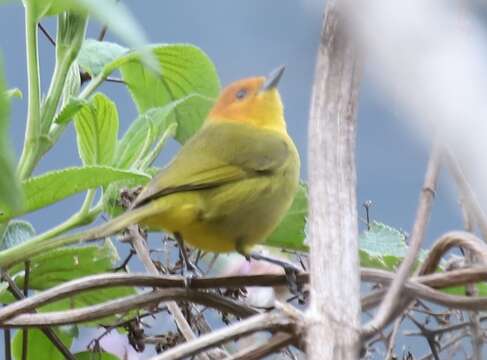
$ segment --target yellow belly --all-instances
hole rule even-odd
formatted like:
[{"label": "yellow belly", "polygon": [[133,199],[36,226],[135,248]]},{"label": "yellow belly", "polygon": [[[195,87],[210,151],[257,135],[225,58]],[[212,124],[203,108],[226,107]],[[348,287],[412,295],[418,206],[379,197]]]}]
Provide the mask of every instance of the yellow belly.
[{"label": "yellow belly", "polygon": [[179,233],[186,243],[204,251],[219,252],[241,251],[246,252],[254,245],[265,240],[275,228],[287,210],[293,198],[294,188],[273,179],[251,179],[209,190],[178,193],[166,196],[156,200],[161,210],[156,215],[143,219],[140,223],[154,230],[162,230],[173,233]]}]

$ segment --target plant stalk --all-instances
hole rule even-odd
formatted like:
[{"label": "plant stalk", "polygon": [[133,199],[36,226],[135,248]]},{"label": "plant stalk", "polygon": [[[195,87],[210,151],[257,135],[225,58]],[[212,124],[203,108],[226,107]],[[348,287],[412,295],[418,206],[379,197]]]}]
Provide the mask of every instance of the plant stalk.
[{"label": "plant stalk", "polygon": [[35,166],[39,142],[39,138],[41,134],[40,109],[40,83],[38,53],[38,43],[37,22],[34,13],[32,2],[26,2],[25,7],[26,50],[28,83],[28,106],[26,130],[25,135],[25,139],[22,152],[17,169],[18,176],[22,180],[30,176]]}]

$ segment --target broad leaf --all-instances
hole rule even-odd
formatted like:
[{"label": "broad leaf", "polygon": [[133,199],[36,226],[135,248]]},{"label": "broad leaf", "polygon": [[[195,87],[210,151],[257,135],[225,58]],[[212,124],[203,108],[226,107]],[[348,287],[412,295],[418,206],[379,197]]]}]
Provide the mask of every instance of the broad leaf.
[{"label": "broad leaf", "polygon": [[[118,257],[116,250],[113,246],[110,241],[105,241],[103,246],[95,245],[75,247],[67,247],[51,250],[31,258],[30,265],[29,288],[35,290],[44,290],[62,283],[85,276],[112,271],[111,270]],[[20,263],[15,265],[9,270],[19,287],[23,288],[24,272],[24,264]]]},{"label": "broad leaf", "polygon": [[126,132],[118,145],[115,163],[117,167],[124,168],[128,168],[138,160],[142,159],[150,152],[152,147],[163,135],[170,125],[174,120],[170,115],[180,106],[187,101],[193,96],[189,96],[169,103],[165,106],[156,108],[152,108],[139,115]]},{"label": "broad leaf", "polygon": [[128,51],[128,49],[115,43],[104,41],[103,42],[92,39],[86,39],[83,44],[80,52],[78,58],[79,65],[93,77],[102,72],[104,67],[118,58]]},{"label": "broad leaf", "polygon": [[21,205],[21,195],[14,169],[14,156],[10,145],[9,124],[9,115],[10,111],[9,100],[6,90],[5,85],[2,68],[2,63],[0,60],[0,170],[0,216],[5,213],[19,209]]},{"label": "broad leaf", "polygon": [[[65,358],[40,329],[29,329],[28,334],[28,350],[26,360],[64,360]],[[12,345],[13,355],[15,360],[22,360],[23,331],[19,330],[14,337]],[[57,328],[55,328],[55,332],[64,344],[69,349],[73,341],[73,337]]]},{"label": "broad leaf", "polygon": [[0,248],[2,250],[15,246],[28,240],[34,236],[36,232],[32,225],[29,222],[21,220],[14,220],[9,222],[6,230],[3,236]]},{"label": "broad leaf", "polygon": [[360,258],[361,266],[390,270],[394,270],[400,263],[407,252],[408,247],[405,240],[406,238],[405,234],[396,229],[382,223],[374,221],[370,225],[370,229],[365,231],[359,236]]},{"label": "broad leaf", "polygon": [[97,93],[89,103],[82,107],[75,117],[75,124],[79,154],[85,165],[111,165],[116,151],[119,122],[118,117],[118,113],[115,104],[103,94]]},{"label": "broad leaf", "polygon": [[281,248],[297,250],[307,250],[308,248],[304,242],[306,237],[306,233],[305,231],[308,208],[307,189],[304,184],[300,184],[290,209],[288,211],[281,223],[265,242],[264,245],[272,246]]},{"label": "broad leaf", "polygon": [[151,178],[143,173],[100,166],[87,166],[85,167],[76,167],[55,171],[51,171],[39,176],[30,178],[22,183],[26,199],[26,203],[24,207],[21,211],[14,211],[6,213],[0,216],[0,221],[3,221],[14,216],[30,212],[57,202],[67,197],[86,190],[102,186],[106,186],[116,181],[131,180],[138,181],[143,184]]},{"label": "broad leaf", "polygon": [[191,98],[183,104],[171,115],[178,124],[176,137],[178,141],[183,142],[193,135],[196,130],[200,127],[219,92],[219,79],[214,65],[205,53],[197,47],[185,44],[177,44],[173,45],[155,45],[150,48],[158,63],[160,74],[156,73],[141,63],[138,52],[129,52],[105,67],[104,72],[109,73],[116,69],[121,69],[123,79],[127,85],[140,113],[143,113],[149,109],[156,107],[160,107],[192,94],[197,94],[201,96]]},{"label": "broad leaf", "polygon": [[54,122],[60,125],[67,124],[85,105],[86,107],[88,103],[85,99],[71,98],[56,116]]}]

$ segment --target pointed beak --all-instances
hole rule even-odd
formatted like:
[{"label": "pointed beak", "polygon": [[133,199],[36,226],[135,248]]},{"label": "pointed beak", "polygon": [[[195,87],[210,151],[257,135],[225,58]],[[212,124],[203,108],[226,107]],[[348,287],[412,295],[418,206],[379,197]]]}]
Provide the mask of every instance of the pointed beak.
[{"label": "pointed beak", "polygon": [[284,65],[281,66],[273,70],[266,78],[262,86],[260,91],[263,92],[270,90],[276,87],[277,87],[278,84],[283,74],[285,69]]}]

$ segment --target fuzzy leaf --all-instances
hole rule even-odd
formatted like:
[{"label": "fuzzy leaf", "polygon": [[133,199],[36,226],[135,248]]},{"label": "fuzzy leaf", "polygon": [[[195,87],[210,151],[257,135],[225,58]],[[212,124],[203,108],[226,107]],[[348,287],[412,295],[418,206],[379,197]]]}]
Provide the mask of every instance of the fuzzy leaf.
[{"label": "fuzzy leaf", "polygon": [[143,113],[151,108],[160,107],[193,94],[199,94],[180,105],[175,112],[170,115],[178,124],[176,139],[181,142],[185,142],[200,127],[219,92],[219,80],[214,65],[205,53],[197,47],[185,44],[176,44],[174,45],[154,45],[149,48],[158,62],[159,74],[148,68],[141,62],[139,53],[133,51],[124,55],[105,67],[104,73],[110,73],[117,68],[121,70],[123,79],[127,85],[140,113]]},{"label": "fuzzy leaf", "polygon": [[102,41],[98,41],[94,39],[86,39],[83,44],[78,59],[79,65],[92,76],[96,76],[103,71],[103,68],[128,51],[128,49],[112,42]]},{"label": "fuzzy leaf", "polygon": [[33,237],[36,233],[34,228],[29,222],[21,220],[14,220],[9,222],[1,243],[0,250],[3,250],[8,248],[13,247],[26,241]]},{"label": "fuzzy leaf", "polygon": [[51,171],[39,176],[30,178],[21,184],[25,193],[26,201],[24,208],[20,211],[15,211],[6,213],[0,216],[0,221],[39,209],[57,202],[67,197],[86,190],[103,186],[107,186],[113,182],[127,180],[135,180],[143,183],[151,178],[145,174],[138,172],[118,169],[102,166],[88,166],[84,167],[73,167],[55,171]]},{"label": "fuzzy leaf", "polygon": [[97,93],[89,103],[82,107],[75,116],[75,125],[77,136],[77,140],[80,157],[85,165],[111,165],[113,161],[117,145],[117,140],[119,123],[118,114],[115,104],[103,94]]}]

